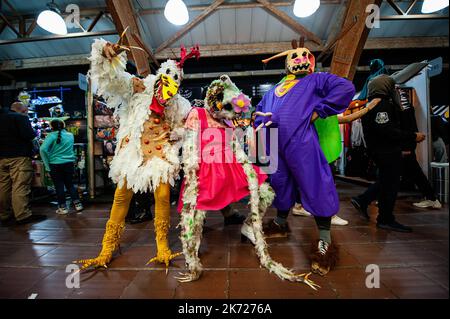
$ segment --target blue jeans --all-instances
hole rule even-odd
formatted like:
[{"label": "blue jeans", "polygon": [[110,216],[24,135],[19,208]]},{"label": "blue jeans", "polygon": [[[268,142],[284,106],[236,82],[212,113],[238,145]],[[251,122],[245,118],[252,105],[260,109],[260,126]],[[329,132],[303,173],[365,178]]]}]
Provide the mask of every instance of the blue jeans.
[{"label": "blue jeans", "polygon": [[73,202],[79,201],[79,197],[73,185],[74,162],[70,162],[69,163],[59,164],[50,164],[50,175],[54,184],[57,196],[57,199],[59,207],[66,207],[65,192],[65,187],[69,193],[71,197]]}]

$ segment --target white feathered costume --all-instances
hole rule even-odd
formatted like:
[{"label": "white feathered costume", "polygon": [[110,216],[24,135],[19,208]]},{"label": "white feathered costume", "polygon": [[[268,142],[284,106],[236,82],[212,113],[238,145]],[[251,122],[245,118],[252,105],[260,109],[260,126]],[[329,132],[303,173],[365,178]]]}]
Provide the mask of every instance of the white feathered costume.
[{"label": "white feathered costume", "polygon": [[[162,64],[156,75],[149,75],[141,81],[125,71],[126,63],[126,53],[122,52],[110,60],[103,55],[105,48],[112,45],[102,39],[98,39],[93,43],[90,60],[91,64],[89,75],[97,94],[103,97],[110,108],[114,108],[120,125],[117,135],[118,145],[110,167],[109,175],[118,186],[115,193],[113,205],[102,242],[102,249],[97,258],[76,261],[85,269],[91,266],[104,268],[111,261],[114,252],[119,248],[120,238],[125,226],[125,219],[133,193],[150,191],[155,193],[155,217],[154,221],[157,247],[157,256],[149,260],[165,263],[167,268],[171,260],[180,254],[173,254],[169,247],[168,234],[170,226],[170,185],[174,186],[180,167],[179,153],[184,133],[184,121],[191,108],[190,103],[178,93],[174,94],[182,79],[183,71],[177,61],[169,60]],[[170,92],[172,97],[164,100],[164,105],[158,104],[161,99],[161,92]],[[169,87],[176,89],[170,91]]]},{"label": "white feathered costume", "polygon": [[[104,98],[108,106],[115,109],[115,113],[119,118],[120,127],[117,133],[118,144],[114,158],[111,163],[109,175],[113,182],[118,184],[118,187],[122,187],[126,180],[127,186],[135,192],[153,191],[160,182],[169,183],[173,186],[180,168],[179,151],[182,143],[164,143],[162,151],[164,158],[157,156],[149,156],[143,153],[142,135],[144,131],[144,124],[152,118],[152,112],[149,107],[153,97],[154,84],[160,74],[177,75],[179,85],[184,72],[179,68],[174,60],[168,60],[162,64],[156,75],[149,74],[143,81],[146,88],[143,93],[133,93],[132,75],[124,71],[127,59],[125,51],[121,53],[111,62],[102,55],[102,51],[107,42],[102,39],[97,39],[92,46],[92,50],[90,59],[91,65],[89,76],[93,84],[98,89],[96,93]],[[168,103],[164,111],[165,119],[171,133],[180,137],[184,135],[183,121],[187,116],[191,108],[189,101],[177,93]]]}]

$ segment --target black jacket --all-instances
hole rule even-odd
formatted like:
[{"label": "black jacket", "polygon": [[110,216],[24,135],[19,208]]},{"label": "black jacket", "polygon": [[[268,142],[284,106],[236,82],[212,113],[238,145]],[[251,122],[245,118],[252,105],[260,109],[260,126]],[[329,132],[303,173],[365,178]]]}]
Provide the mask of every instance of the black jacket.
[{"label": "black jacket", "polygon": [[362,119],[364,135],[369,152],[378,155],[387,154],[399,152],[403,149],[404,145],[415,143],[416,136],[415,132],[408,131],[401,129],[401,111],[397,105],[395,105],[391,99],[384,97],[378,96],[383,100],[373,109],[366,114]]},{"label": "black jacket", "polygon": [[31,126],[28,117],[15,112],[10,111],[4,108],[0,108],[0,158],[29,157],[32,155],[32,141],[35,137],[35,133]]},{"label": "black jacket", "polygon": [[[401,129],[405,131],[414,132],[412,133],[419,132],[416,119],[414,107],[410,107],[406,109],[401,111]],[[407,141],[403,146],[401,150],[414,152],[415,151],[417,146],[417,142],[415,140],[413,141]]]}]

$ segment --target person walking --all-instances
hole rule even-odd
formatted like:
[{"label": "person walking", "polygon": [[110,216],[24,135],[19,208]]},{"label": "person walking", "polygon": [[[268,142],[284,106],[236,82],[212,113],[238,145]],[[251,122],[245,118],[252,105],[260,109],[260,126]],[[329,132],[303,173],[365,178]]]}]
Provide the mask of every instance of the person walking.
[{"label": "person walking", "polygon": [[[403,181],[408,181],[417,187],[424,198],[422,201],[413,203],[414,206],[421,208],[427,208],[429,207],[437,209],[443,208],[437,197],[436,193],[417,160],[416,153],[417,141],[411,141],[404,144],[402,148],[402,177]],[[401,113],[402,116],[401,121],[402,129],[413,132],[417,132],[418,130],[414,107],[409,106],[403,109]],[[432,133],[432,139],[434,137]]]},{"label": "person walking", "polygon": [[75,156],[73,148],[74,142],[74,136],[65,130],[65,123],[59,119],[53,119],[50,124],[52,132],[48,134],[40,149],[40,153],[46,169],[50,174],[56,190],[58,205],[57,214],[64,215],[69,213],[65,197],[65,187],[69,193],[75,207],[76,211],[83,211],[83,206],[77,193],[73,185],[73,179]]},{"label": "person walking", "polygon": [[382,101],[362,118],[363,129],[368,149],[372,156],[378,168],[378,177],[376,183],[370,186],[365,193],[352,198],[351,202],[361,215],[368,219],[367,209],[370,203],[378,197],[378,203],[379,211],[377,219],[377,227],[383,229],[400,232],[411,232],[412,228],[401,224],[397,222],[393,213],[400,183],[400,178],[402,158],[402,148],[404,144],[415,142],[419,143],[424,141],[426,137],[423,133],[406,131],[401,129],[401,108],[398,94],[395,88],[395,81],[389,75],[380,75],[372,80],[368,85],[369,95],[369,100],[380,98]]},{"label": "person walking", "polygon": [[15,218],[17,224],[23,224],[42,221],[47,216],[32,214],[30,205],[31,187],[33,172],[31,157],[32,153],[32,140],[36,137],[32,128],[27,115],[24,111],[27,108],[20,102],[14,102],[9,109],[4,107],[0,108],[0,220],[3,225],[7,225]]}]

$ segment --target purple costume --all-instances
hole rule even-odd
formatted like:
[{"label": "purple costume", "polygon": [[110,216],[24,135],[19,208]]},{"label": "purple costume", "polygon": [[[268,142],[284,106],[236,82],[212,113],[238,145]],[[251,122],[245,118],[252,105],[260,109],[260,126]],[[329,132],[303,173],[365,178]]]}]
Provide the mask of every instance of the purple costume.
[{"label": "purple costume", "polygon": [[262,123],[270,120],[274,123],[268,127],[278,127],[278,169],[271,177],[271,184],[276,194],[274,205],[278,210],[288,210],[301,200],[302,205],[315,216],[328,217],[335,215],[339,209],[339,201],[332,174],[328,163],[321,149],[316,129],[310,122],[314,110],[322,118],[342,113],[347,109],[355,93],[355,88],[350,81],[328,73],[313,73],[301,79],[282,96],[277,95],[276,86],[267,92],[255,110],[264,113],[273,112],[271,119],[258,115],[254,123],[256,127]]}]

